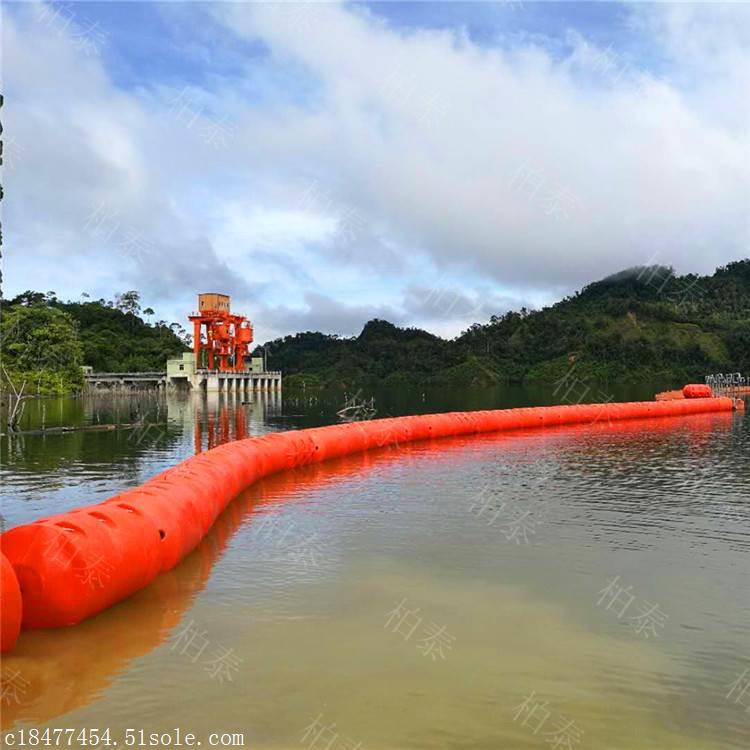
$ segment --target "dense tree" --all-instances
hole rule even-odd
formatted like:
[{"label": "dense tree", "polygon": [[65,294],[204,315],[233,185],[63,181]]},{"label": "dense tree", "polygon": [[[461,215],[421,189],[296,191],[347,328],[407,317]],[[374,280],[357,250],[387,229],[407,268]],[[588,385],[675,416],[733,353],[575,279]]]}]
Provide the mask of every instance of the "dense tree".
[{"label": "dense tree", "polygon": [[54,295],[27,291],[3,304],[3,346],[4,362],[16,373],[57,373],[53,383],[46,390],[61,391],[59,371],[52,367],[52,360],[66,362],[63,390],[73,390],[81,384],[81,365],[89,365],[96,371],[130,371],[163,370],[168,358],[178,356],[186,349],[186,344],[171,329],[165,320],[150,326],[133,311],[139,307],[140,295],[135,290],[118,295],[114,304],[103,299],[96,301],[62,302]]},{"label": "dense tree", "polygon": [[551,307],[536,311],[525,310],[494,314],[486,324],[475,324],[450,342],[416,329],[401,329],[383,320],[370,321],[358,337],[344,338],[308,332],[270,342],[267,346],[269,367],[300,376],[306,383],[341,384],[349,388],[361,383],[393,381],[397,377],[407,382],[462,384],[494,382],[553,381],[563,377],[574,362],[580,376],[623,382],[658,380],[678,384],[690,379],[701,379],[709,371],[746,370],[750,369],[750,259],[729,264],[709,277],[677,276],[670,267],[652,266],[630,269],[592,284]]},{"label": "dense tree", "polygon": [[[712,276],[676,276],[670,268],[655,266],[634,268],[593,283],[553,306],[536,311],[498,312],[485,323],[476,323],[451,341],[415,328],[402,329],[383,319],[368,322],[357,337],[343,337],[315,332],[304,332],[278,339],[255,349],[255,356],[266,355],[268,368],[283,370],[289,384],[334,385],[350,389],[377,383],[446,384],[464,387],[502,382],[558,381],[575,364],[578,376],[617,382],[654,381],[677,384],[700,379],[710,371],[750,370],[750,259],[720,267]],[[180,324],[160,320],[150,325],[139,317],[140,295],[133,290],[117,295],[115,304],[104,300],[62,303],[54,293],[25,292],[6,304],[4,326],[17,310],[25,310],[30,322],[40,309],[65,314],[77,324],[79,342],[83,350],[81,362],[101,371],[162,370],[166,359],[187,350],[190,337]],[[50,317],[33,340],[13,349],[6,342],[6,357],[17,362],[37,362],[41,351],[47,356],[58,331]],[[60,348],[75,347],[69,336],[61,335]],[[151,307],[142,314],[153,316]]]},{"label": "dense tree", "polygon": [[127,314],[136,315],[140,312],[140,294],[134,290],[130,290],[117,295],[115,299],[115,307],[123,312]]},{"label": "dense tree", "polygon": [[3,345],[3,359],[4,377],[9,377],[19,388],[23,381],[27,381],[27,392],[63,392],[79,388],[82,383],[82,350],[76,323],[72,317],[60,309],[39,303],[30,305],[22,304],[4,308],[0,329]]},{"label": "dense tree", "polygon": [[36,304],[42,304],[46,301],[44,292],[36,292],[29,290],[27,290],[14,298],[7,304],[12,305],[21,305],[28,306]]}]

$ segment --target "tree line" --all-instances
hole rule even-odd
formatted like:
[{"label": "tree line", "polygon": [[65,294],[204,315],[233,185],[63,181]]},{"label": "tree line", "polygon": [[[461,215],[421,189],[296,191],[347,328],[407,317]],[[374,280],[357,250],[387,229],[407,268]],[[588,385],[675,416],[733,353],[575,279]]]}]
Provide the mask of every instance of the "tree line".
[{"label": "tree line", "polygon": [[[707,372],[750,371],[750,263],[749,259],[728,264],[709,276],[677,275],[672,268],[658,265],[632,268],[591,284],[557,303],[542,309],[501,312],[473,325],[450,341],[418,328],[402,328],[382,319],[367,322],[358,336],[347,337],[307,331],[277,339],[255,349],[254,356],[265,355],[269,369],[283,370],[286,390],[299,386],[346,388],[410,385],[486,386],[501,383],[555,383],[575,368],[578,377],[603,382],[646,382],[677,386],[689,381],[702,381]],[[90,365],[96,371],[139,371],[164,369],[166,360],[190,349],[191,337],[179,323],[155,320],[152,307],[142,308],[140,294],[132,289],[107,300],[93,300],[84,292],[78,301],[61,301],[54,292],[28,291],[2,303],[3,378],[18,383],[25,380],[33,393],[64,392],[81,388],[81,364]]]},{"label": "tree line", "polygon": [[1,301],[0,334],[2,338],[2,382],[4,386],[19,388],[26,382],[26,395],[43,395],[79,391],[83,384],[82,365],[89,365],[96,371],[143,371],[164,369],[167,358],[178,356],[190,347],[190,337],[180,324],[159,320],[151,322],[155,310],[149,307],[141,308],[140,294],[132,289],[116,295],[112,300],[93,300],[84,292],[78,301],[61,301],[54,291],[40,292],[28,290],[11,299]]},{"label": "tree line", "polygon": [[293,386],[342,386],[348,389],[383,384],[445,385],[458,387],[487,386],[499,383],[558,383],[574,369],[577,377],[604,383],[659,383],[681,385],[689,381],[702,381],[707,372],[746,370],[750,367],[750,260],[742,260],[717,269],[713,276],[677,275],[671,267],[656,265],[632,268],[591,284],[555,304],[539,310],[508,311],[476,323],[450,341],[415,328],[399,328],[384,320],[369,321],[357,337],[340,337],[310,331],[279,338],[265,345],[269,365],[284,372],[286,390]]}]

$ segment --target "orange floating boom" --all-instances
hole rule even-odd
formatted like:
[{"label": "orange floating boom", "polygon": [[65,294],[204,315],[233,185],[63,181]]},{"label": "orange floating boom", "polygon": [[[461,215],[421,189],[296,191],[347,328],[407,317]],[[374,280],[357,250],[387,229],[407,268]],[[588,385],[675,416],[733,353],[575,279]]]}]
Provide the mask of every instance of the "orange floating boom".
[{"label": "orange floating boom", "polygon": [[8,651],[14,648],[21,628],[22,608],[22,599],[17,577],[10,563],[5,556],[0,553],[0,652]]},{"label": "orange floating boom", "polygon": [[[226,505],[241,491],[260,478],[285,469],[371,449],[425,439],[522,429],[732,411],[742,407],[742,402],[729,398],[693,398],[684,400],[558,406],[406,416],[276,433],[227,443],[191,457],[143,484],[98,504],[43,519],[7,530],[0,538],[0,547],[13,569],[7,572],[4,559],[1,596],[2,649],[13,648],[21,618],[23,628],[48,628],[75,624],[101,611],[148,585],[159,573],[171,569],[197,546]],[[13,602],[20,587],[23,610]]]},{"label": "orange floating boom", "polygon": [[703,384],[688,384],[683,387],[682,391],[683,397],[687,399],[702,398],[710,398],[714,395],[710,386]]}]

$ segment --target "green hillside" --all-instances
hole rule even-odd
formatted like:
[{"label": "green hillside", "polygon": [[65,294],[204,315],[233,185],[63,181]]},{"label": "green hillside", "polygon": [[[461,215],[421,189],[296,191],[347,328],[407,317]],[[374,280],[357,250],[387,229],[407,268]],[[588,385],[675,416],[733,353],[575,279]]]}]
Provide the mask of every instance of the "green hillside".
[{"label": "green hillside", "polygon": [[707,372],[750,370],[750,259],[719,268],[712,276],[677,276],[669,269],[659,266],[633,268],[592,284],[554,305],[538,311],[509,312],[473,326],[450,342],[418,329],[402,329],[380,319],[368,322],[358,337],[347,338],[307,332],[270,342],[266,348],[270,367],[285,371],[287,387],[303,382],[352,387],[365,384],[386,383],[485,385],[500,382],[556,382],[574,365],[579,377],[626,383],[659,381],[679,385],[690,380],[702,380]]},{"label": "green hillside", "polygon": [[[702,379],[707,372],[750,371],[750,259],[720,267],[712,276],[676,276],[668,269],[658,266],[631,269],[591,284],[574,295],[542,310],[507,312],[475,325],[450,341],[416,328],[400,328],[384,320],[370,320],[357,337],[343,337],[314,332],[297,333],[268,343],[265,348],[269,368],[283,370],[287,389],[303,384],[352,388],[377,385],[446,385],[460,387],[501,383],[557,382],[575,365],[577,377],[622,383],[655,382],[678,385]],[[27,392],[63,392],[81,388],[80,364],[90,365],[97,371],[139,371],[164,369],[166,360],[188,349],[188,336],[178,323],[148,322],[154,311],[141,308],[137,291],[124,292],[113,300],[62,302],[54,293],[27,292],[2,303],[3,367],[15,384],[27,380]]]}]

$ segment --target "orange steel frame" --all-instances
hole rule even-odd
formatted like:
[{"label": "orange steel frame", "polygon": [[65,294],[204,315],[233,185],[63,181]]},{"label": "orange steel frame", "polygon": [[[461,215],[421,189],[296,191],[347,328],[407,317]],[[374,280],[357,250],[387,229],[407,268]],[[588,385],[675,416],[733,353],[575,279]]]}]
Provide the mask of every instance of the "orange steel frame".
[{"label": "orange steel frame", "polygon": [[[201,352],[206,351],[206,369],[224,372],[245,372],[245,357],[250,354],[250,346],[253,340],[253,327],[249,320],[243,316],[221,311],[205,311],[201,313],[189,316],[194,328],[193,345],[197,370],[201,368]],[[206,333],[204,343],[202,333]]]}]

